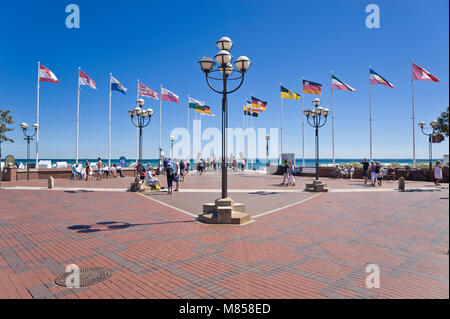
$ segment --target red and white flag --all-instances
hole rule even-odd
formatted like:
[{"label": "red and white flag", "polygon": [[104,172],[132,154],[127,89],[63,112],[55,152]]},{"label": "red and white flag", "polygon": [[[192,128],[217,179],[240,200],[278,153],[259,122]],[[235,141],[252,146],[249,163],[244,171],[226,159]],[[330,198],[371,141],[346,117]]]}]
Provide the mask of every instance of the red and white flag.
[{"label": "red and white flag", "polygon": [[92,89],[96,89],[96,85],[94,81],[88,76],[83,72],[82,72],[80,68],[79,73],[79,85],[86,85],[92,88]]},{"label": "red and white flag", "polygon": [[175,103],[179,104],[179,97],[170,91],[166,89],[162,88],[161,89],[161,96],[162,100],[175,102]]},{"label": "red and white flag", "polygon": [[139,81],[138,82],[138,95],[148,97],[157,100],[159,100],[158,96],[158,92],[155,91],[147,87]]},{"label": "red and white flag", "polygon": [[41,65],[39,67],[39,80],[40,82],[44,82],[59,83],[59,81],[53,72]]},{"label": "red and white flag", "polygon": [[439,82],[441,81],[426,70],[420,67],[413,63],[412,65],[413,69],[413,80],[423,80],[428,81]]}]

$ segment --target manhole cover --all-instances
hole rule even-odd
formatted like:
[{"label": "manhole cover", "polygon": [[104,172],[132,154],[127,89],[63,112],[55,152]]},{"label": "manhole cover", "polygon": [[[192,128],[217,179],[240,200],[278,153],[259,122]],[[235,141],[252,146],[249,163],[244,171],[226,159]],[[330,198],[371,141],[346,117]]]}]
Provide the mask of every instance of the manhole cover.
[{"label": "manhole cover", "polygon": [[[79,269],[80,280],[79,281],[79,287],[84,287],[93,285],[101,282],[109,278],[112,274],[110,270],[104,268],[92,267],[85,267]],[[73,272],[69,273],[65,273],[57,277],[54,281],[56,285],[67,287],[66,280],[67,277],[73,274]]]}]

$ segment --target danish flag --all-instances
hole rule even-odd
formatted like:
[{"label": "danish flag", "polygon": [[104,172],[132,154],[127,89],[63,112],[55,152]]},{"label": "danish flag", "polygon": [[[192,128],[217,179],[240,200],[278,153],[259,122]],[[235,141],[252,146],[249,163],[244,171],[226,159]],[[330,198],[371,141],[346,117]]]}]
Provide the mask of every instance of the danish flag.
[{"label": "danish flag", "polygon": [[59,81],[53,72],[51,71],[47,68],[41,65],[39,67],[39,80],[40,82],[44,82],[59,83]]}]

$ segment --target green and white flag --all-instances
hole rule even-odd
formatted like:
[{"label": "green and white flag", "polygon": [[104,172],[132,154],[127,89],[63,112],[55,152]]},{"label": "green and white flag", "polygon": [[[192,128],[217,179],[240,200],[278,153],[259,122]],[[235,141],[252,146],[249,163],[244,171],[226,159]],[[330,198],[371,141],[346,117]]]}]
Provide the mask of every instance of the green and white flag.
[{"label": "green and white flag", "polygon": [[202,101],[197,100],[190,97],[189,98],[189,108],[192,109],[200,110],[204,111],[206,103]]}]

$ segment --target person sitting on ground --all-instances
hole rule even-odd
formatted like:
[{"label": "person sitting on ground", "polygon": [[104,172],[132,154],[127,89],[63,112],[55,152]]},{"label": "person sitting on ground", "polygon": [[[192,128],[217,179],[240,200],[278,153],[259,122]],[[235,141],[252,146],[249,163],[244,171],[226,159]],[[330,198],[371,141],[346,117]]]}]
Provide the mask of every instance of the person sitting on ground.
[{"label": "person sitting on ground", "polygon": [[82,168],[80,164],[76,163],[73,167],[73,180],[76,180],[77,179],[77,175],[79,175],[81,180],[83,179],[82,172]]},{"label": "person sitting on ground", "polygon": [[149,185],[153,185],[158,188],[161,189],[161,185],[159,181],[154,173],[154,172],[153,168],[149,167],[146,172],[145,182]]}]

